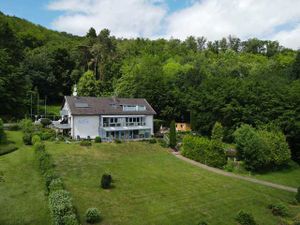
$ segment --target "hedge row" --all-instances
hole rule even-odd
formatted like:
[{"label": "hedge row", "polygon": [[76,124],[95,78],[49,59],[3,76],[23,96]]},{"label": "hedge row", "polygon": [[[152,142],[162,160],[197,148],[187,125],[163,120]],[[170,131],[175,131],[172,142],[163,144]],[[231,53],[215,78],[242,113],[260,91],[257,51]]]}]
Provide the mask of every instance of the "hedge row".
[{"label": "hedge row", "polygon": [[45,183],[49,196],[48,194],[49,207],[53,221],[53,225],[79,225],[78,219],[77,219],[74,206],[73,208],[72,199],[70,193],[64,189],[63,181],[54,171],[54,164],[51,155],[46,151],[44,143],[41,142],[39,138],[34,138],[33,142],[35,143],[34,146],[35,153],[38,160],[39,166],[41,172],[45,178]]},{"label": "hedge row", "polygon": [[224,146],[223,143],[217,140],[211,140],[207,138],[188,135],[184,137],[183,142],[182,150],[181,154],[184,156],[194,160],[205,164],[211,166],[221,168],[226,164],[226,158],[224,150]]}]

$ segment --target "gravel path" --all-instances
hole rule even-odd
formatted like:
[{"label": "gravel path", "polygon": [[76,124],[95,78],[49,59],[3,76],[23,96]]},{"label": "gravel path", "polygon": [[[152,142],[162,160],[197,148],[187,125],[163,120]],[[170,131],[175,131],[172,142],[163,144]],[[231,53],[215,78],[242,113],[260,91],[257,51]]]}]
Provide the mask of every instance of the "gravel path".
[{"label": "gravel path", "polygon": [[250,182],[259,184],[278,189],[296,193],[298,189],[291,187],[274,183],[257,179],[244,176],[238,175],[219,169],[211,167],[195,161],[187,158],[181,155],[177,152],[173,152],[174,155],[178,158],[184,161],[201,168],[221,175],[238,179],[243,180]]}]

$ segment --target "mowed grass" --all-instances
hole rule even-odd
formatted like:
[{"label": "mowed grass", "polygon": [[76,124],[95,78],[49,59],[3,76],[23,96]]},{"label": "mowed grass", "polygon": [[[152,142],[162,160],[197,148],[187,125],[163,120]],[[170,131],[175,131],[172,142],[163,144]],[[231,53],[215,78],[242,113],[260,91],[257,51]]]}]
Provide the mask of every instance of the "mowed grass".
[{"label": "mowed grass", "polygon": [[300,187],[300,167],[297,163],[293,162],[291,162],[289,166],[290,167],[284,168],[282,170],[258,174],[254,174],[249,177],[251,177],[272,182],[289,186],[297,188]]},{"label": "mowed grass", "polygon": [[[242,209],[253,214],[259,224],[270,225],[279,223],[280,218],[273,216],[268,208],[268,204],[282,202],[286,204],[294,200],[295,194],[215,174],[186,163],[176,158],[167,151],[156,144],[138,142],[117,144],[113,143],[105,143],[95,144],[91,147],[82,147],[77,144],[53,143],[47,143],[47,149],[54,158],[56,165],[56,169],[63,178],[66,187],[71,193],[74,200],[74,204],[78,211],[82,224],[86,224],[84,220],[85,211],[90,207],[97,207],[101,212],[103,220],[100,224],[107,225],[195,225],[204,220],[210,224],[235,225],[234,218],[238,211]],[[100,188],[101,175],[106,172],[111,173],[114,181],[112,190],[104,190]],[[290,206],[291,217],[300,208]]]},{"label": "mowed grass", "polygon": [[22,145],[22,136],[21,132],[13,132],[7,131],[8,139],[16,142],[19,148],[19,149],[14,152],[1,156],[0,157],[0,225],[50,225],[50,218],[48,208],[47,198],[44,193],[44,188],[43,181],[35,162],[33,150],[29,147]]}]

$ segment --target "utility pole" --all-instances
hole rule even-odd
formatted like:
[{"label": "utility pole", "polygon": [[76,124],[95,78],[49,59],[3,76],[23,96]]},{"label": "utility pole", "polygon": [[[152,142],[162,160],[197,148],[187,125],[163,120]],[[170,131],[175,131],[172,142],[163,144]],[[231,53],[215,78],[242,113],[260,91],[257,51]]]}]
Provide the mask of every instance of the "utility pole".
[{"label": "utility pole", "polygon": [[30,116],[31,120],[33,117],[33,108],[32,95],[32,91],[30,92],[31,94],[30,100],[31,104],[30,114],[31,118]]},{"label": "utility pole", "polygon": [[39,115],[39,93],[37,93],[37,118]]},{"label": "utility pole", "polygon": [[47,96],[45,96],[45,119],[46,117],[47,110],[46,109],[47,105],[46,101],[47,103]]}]

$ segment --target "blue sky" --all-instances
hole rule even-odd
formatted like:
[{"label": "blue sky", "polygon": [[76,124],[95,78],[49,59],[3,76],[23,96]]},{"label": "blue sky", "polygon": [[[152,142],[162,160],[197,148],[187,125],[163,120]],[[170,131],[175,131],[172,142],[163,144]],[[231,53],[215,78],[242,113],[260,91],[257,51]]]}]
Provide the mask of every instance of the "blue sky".
[{"label": "blue sky", "polygon": [[168,38],[172,37],[184,40],[188,36],[204,36],[211,40],[215,40],[230,35],[237,36],[244,39],[255,37],[263,39],[277,40],[284,46],[296,49],[300,48],[300,0],[295,0],[176,0],[0,0],[0,9],[3,13],[20,17],[55,30],[64,31],[83,36],[92,25],[98,31],[104,28],[110,29],[112,34],[118,37],[127,37]]},{"label": "blue sky", "polygon": [[[26,19],[34,23],[39,24],[46,27],[51,28],[51,23],[59,16],[63,14],[62,12],[58,11],[48,10],[47,7],[51,0],[0,0],[0,9],[3,13],[16,16],[22,18]],[[190,5],[191,1],[185,0],[168,0],[167,2],[169,9],[169,13],[186,7]]]}]

